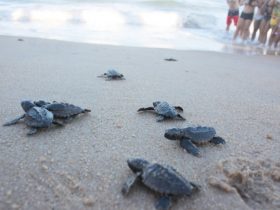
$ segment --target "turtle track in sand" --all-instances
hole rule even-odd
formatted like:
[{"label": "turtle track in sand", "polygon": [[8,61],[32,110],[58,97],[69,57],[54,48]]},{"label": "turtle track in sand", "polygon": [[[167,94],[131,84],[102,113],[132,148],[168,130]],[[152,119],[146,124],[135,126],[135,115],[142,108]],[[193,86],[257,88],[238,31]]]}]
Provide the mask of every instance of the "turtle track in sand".
[{"label": "turtle track in sand", "polygon": [[[253,209],[280,209],[280,163],[270,160],[257,160],[253,161],[245,159],[237,158],[239,159],[228,160],[224,160],[219,164],[219,168],[225,176],[225,179],[221,180],[216,179],[214,183],[213,179],[209,180],[209,184],[222,190],[226,192],[232,192],[236,191],[244,201],[247,205]],[[232,191],[228,189],[232,187]]]}]

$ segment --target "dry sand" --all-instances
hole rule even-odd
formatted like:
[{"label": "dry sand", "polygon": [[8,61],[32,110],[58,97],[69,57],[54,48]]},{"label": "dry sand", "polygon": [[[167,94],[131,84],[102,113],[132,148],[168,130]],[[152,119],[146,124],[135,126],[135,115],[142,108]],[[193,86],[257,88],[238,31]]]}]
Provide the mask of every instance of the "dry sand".
[{"label": "dry sand", "polygon": [[[1,124],[22,113],[20,101],[24,99],[37,99],[64,101],[92,109],[91,113],[80,117],[69,123],[63,128],[52,128],[30,137],[26,136],[27,130],[25,125],[21,123],[10,127],[0,127],[0,210],[17,209],[33,210],[38,209],[73,209],[124,210],[154,209],[154,202],[158,196],[138,184],[127,197],[123,197],[120,192],[122,184],[131,172],[127,166],[126,159],[133,157],[142,157],[148,160],[171,165],[187,178],[202,185],[202,191],[194,196],[178,199],[174,204],[172,209],[220,210],[243,209],[280,209],[279,169],[280,153],[280,99],[279,95],[280,85],[279,57],[238,55],[207,52],[166,50],[92,45],[26,38],[21,41],[16,37],[2,37],[0,39],[1,50],[0,55],[0,114]],[[165,139],[163,135],[166,128],[185,126],[202,125],[215,127],[217,134],[225,138],[228,144],[221,146],[207,145],[200,147],[202,157],[198,158],[187,153],[179,147],[178,142]],[[157,123],[154,115],[147,113],[139,114],[135,111],[142,106],[150,106],[154,100],[165,100],[173,104],[182,106],[185,110],[183,114],[187,121],[169,121]],[[96,77],[110,68],[115,68],[125,75],[126,80],[109,82]],[[176,62],[167,62],[162,59],[171,57],[179,60]],[[270,197],[262,200],[262,196]]]}]

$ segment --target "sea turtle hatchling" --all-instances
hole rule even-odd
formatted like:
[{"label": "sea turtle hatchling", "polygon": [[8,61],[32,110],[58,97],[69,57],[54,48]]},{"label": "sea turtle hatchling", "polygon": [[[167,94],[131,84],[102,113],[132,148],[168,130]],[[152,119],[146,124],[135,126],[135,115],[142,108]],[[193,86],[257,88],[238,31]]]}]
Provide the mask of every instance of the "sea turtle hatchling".
[{"label": "sea turtle hatchling", "polygon": [[180,140],[180,146],[186,150],[186,151],[195,156],[199,156],[199,149],[194,145],[202,144],[208,142],[212,143],[216,145],[220,144],[224,144],[226,143],[224,139],[220,137],[216,136],[216,132],[214,128],[212,127],[206,127],[198,126],[196,127],[178,128],[174,128],[166,130],[164,135],[167,139],[172,140]]},{"label": "sea turtle hatchling", "polygon": [[177,60],[178,59],[170,58],[166,58],[163,60],[167,61],[171,61],[176,62]]},{"label": "sea turtle hatchling", "polygon": [[123,74],[120,73],[113,69],[108,70],[106,73],[105,73],[97,77],[102,77],[107,79],[105,80],[123,80],[125,79],[123,75]]},{"label": "sea turtle hatchling", "polygon": [[167,103],[168,102],[162,101],[155,101],[157,102],[153,102],[153,107],[142,108],[138,109],[138,112],[145,111],[153,111],[158,115],[157,120],[157,122],[164,121],[162,120],[169,119],[173,119],[186,120],[177,112],[179,111],[183,111],[183,108],[179,106],[172,106]]},{"label": "sea turtle hatchling", "polygon": [[171,207],[172,199],[173,198],[184,196],[190,196],[194,192],[200,190],[200,186],[194,183],[187,180],[173,168],[170,166],[165,166],[155,163],[150,163],[143,159],[138,158],[132,159],[127,160],[128,165],[130,169],[135,173],[127,179],[127,181],[123,184],[122,191],[123,194],[126,195],[128,194],[131,188],[136,181],[140,181],[143,185],[152,190],[160,195],[160,197],[156,203],[155,206],[157,210],[166,210]]},{"label": "sea turtle hatchling", "polygon": [[60,120],[67,121],[75,117],[80,114],[90,112],[92,111],[88,109],[84,109],[78,106],[76,106],[72,104],[55,102],[55,100],[53,103],[42,101],[44,100],[39,100],[41,101],[35,101],[34,104],[36,104],[38,106],[43,107],[49,111],[53,113],[54,117],[56,120]]},{"label": "sea turtle hatchling", "polygon": [[22,101],[21,104],[22,107],[25,112],[26,113],[17,118],[4,124],[4,126],[8,126],[16,124],[19,120],[24,119],[25,124],[29,127],[30,127],[30,131],[26,135],[31,135],[36,133],[38,128],[47,128],[51,126],[52,124],[56,124],[63,125],[55,120],[54,119],[53,113],[44,108],[36,106],[35,104],[30,101]]}]

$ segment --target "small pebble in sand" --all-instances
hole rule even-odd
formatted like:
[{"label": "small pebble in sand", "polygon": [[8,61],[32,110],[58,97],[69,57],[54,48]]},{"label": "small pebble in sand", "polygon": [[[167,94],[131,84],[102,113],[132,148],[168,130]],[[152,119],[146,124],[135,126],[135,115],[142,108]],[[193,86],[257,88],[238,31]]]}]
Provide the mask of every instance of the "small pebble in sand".
[{"label": "small pebble in sand", "polygon": [[18,41],[25,41],[23,39],[19,38]]},{"label": "small pebble in sand", "polygon": [[48,166],[44,164],[41,165],[43,166],[41,166],[44,171],[47,171],[48,170]]},{"label": "small pebble in sand", "polygon": [[266,139],[271,140],[274,138],[269,134],[267,134]]},{"label": "small pebble in sand", "polygon": [[225,192],[236,192],[235,188],[234,188],[224,181],[220,180],[215,177],[211,176],[212,177],[209,177],[208,181],[209,185],[210,185],[224,191]]},{"label": "small pebble in sand", "polygon": [[44,156],[40,156],[39,158],[39,162],[43,163],[47,161],[47,158]]},{"label": "small pebble in sand", "polygon": [[94,199],[91,197],[84,197],[83,200],[83,204],[86,206],[90,207],[94,205]]},{"label": "small pebble in sand", "polygon": [[6,192],[6,196],[10,197],[12,194],[12,190],[10,190]]},{"label": "small pebble in sand", "polygon": [[271,178],[275,181],[276,181],[280,182],[280,168],[274,168],[276,169],[272,170],[271,174]]}]

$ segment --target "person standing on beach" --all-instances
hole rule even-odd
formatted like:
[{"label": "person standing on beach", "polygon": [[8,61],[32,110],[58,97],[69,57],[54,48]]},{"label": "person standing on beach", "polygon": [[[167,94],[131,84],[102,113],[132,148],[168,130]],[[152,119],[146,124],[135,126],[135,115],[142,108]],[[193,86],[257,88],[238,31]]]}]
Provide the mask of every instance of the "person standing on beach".
[{"label": "person standing on beach", "polygon": [[260,25],[262,20],[264,16],[263,17],[262,11],[261,9],[264,3],[264,0],[258,0],[257,5],[257,9],[256,13],[254,17],[254,27],[251,38],[251,41],[254,41],[256,37],[257,31],[260,30]]},{"label": "person standing on beach", "polygon": [[237,26],[237,24],[239,16],[239,10],[240,0],[227,0],[228,8],[229,6],[228,13],[226,21],[226,31],[229,31],[230,27],[230,26],[233,20],[235,26]]},{"label": "person standing on beach", "polygon": [[[272,31],[269,39],[269,43],[268,44],[270,48],[274,42],[275,44],[275,42],[279,35],[277,34],[279,33],[278,31],[280,20],[280,0],[272,0],[271,3],[271,4],[273,7],[270,23],[270,25],[272,29]],[[275,47],[275,49],[277,45],[276,43]]]},{"label": "person standing on beach", "polygon": [[267,34],[270,28],[270,21],[272,13],[273,6],[272,3],[273,0],[265,0],[265,2],[262,7],[261,10],[262,10],[263,18],[260,25],[260,32],[258,40],[260,44],[264,46],[266,44],[267,38]]},{"label": "person standing on beach", "polygon": [[252,22],[254,14],[254,10],[257,5],[257,0],[246,0],[244,3],[244,7],[239,19],[238,22],[237,27],[233,38],[234,42],[238,36],[244,41],[248,39],[249,35],[250,35],[249,28]]}]

